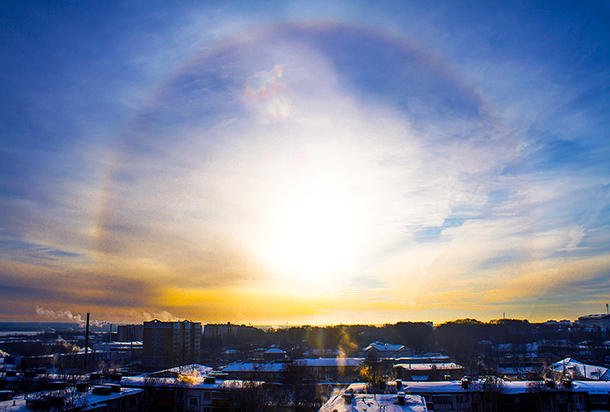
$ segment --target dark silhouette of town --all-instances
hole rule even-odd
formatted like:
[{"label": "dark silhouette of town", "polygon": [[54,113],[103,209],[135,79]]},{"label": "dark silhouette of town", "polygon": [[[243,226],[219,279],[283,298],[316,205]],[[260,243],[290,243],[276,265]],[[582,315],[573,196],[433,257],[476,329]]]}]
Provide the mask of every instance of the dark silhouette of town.
[{"label": "dark silhouette of town", "polygon": [[404,410],[502,411],[507,410],[610,410],[610,315],[587,315],[576,321],[548,321],[540,324],[518,319],[500,319],[484,322],[473,319],[462,319],[434,325],[430,322],[403,322],[381,325],[354,325],[270,327],[266,328],[228,323],[203,325],[199,322],[185,321],[166,322],[155,320],[133,325],[106,325],[92,328],[68,324],[0,324],[4,331],[0,339],[0,392],[4,405],[42,410],[91,410],[93,402],[103,410],[199,411],[206,412],[239,411],[340,411],[343,404],[357,408],[358,402],[368,402],[366,396],[381,396],[368,409],[391,409],[389,405],[399,405]]}]

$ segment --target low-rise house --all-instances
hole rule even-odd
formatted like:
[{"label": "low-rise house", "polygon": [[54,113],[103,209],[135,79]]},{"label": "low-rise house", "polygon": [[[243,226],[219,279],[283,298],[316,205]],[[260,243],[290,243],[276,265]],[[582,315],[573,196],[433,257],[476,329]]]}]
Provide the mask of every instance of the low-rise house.
[{"label": "low-rise house", "polygon": [[396,364],[394,368],[397,378],[407,381],[429,381],[452,380],[460,379],[465,375],[465,371],[464,367],[453,362],[446,362],[444,363],[404,363]]},{"label": "low-rise house", "polygon": [[226,375],[228,379],[235,380],[274,382],[283,382],[287,363],[279,362],[268,363],[248,362],[231,364],[223,368],[222,371]]},{"label": "low-rise house", "polygon": [[345,357],[346,353],[338,349],[308,349],[303,355],[304,358],[336,358]]},{"label": "low-rise house", "polygon": [[280,348],[276,347],[271,347],[263,352],[263,359],[266,361],[274,361],[283,360],[287,359],[286,352]]},{"label": "low-rise house", "polygon": [[319,380],[339,382],[352,382],[358,379],[360,367],[365,358],[319,358],[317,359],[300,359],[295,363],[300,367],[305,368],[307,374],[316,378]]},{"label": "low-rise house", "polygon": [[588,329],[600,328],[602,331],[609,330],[610,326],[610,314],[592,314],[590,315],[582,316],[578,318],[578,324],[585,328]]},{"label": "low-rise house", "polygon": [[610,369],[604,367],[586,364],[580,362],[571,358],[567,358],[554,363],[549,367],[557,377],[566,377],[573,380],[602,380],[606,381],[610,380]]},{"label": "low-rise house", "polygon": [[233,362],[240,361],[244,359],[244,354],[242,351],[235,349],[228,349],[221,352],[221,359],[227,362]]}]

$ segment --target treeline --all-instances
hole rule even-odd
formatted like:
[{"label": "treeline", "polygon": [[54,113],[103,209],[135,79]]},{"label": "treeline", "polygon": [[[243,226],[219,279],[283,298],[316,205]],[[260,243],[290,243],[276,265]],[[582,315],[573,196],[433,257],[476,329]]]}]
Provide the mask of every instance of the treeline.
[{"label": "treeline", "polygon": [[311,326],[307,325],[287,328],[271,328],[266,331],[253,327],[234,327],[231,333],[208,339],[204,338],[203,347],[240,347],[246,345],[250,346],[265,347],[276,345],[286,349],[302,350],[315,349],[340,349],[348,356],[354,356],[358,354],[361,348],[375,341],[382,341],[388,343],[399,343],[407,346],[419,352],[426,351],[434,345],[433,339],[434,331],[430,324],[418,322],[401,322],[394,324],[387,324],[382,326],[362,325]]},{"label": "treeline", "polygon": [[232,333],[211,339],[204,339],[203,346],[211,348],[267,347],[275,344],[289,351],[305,351],[309,349],[338,349],[345,352],[346,356],[356,356],[362,348],[375,341],[393,344],[401,344],[413,349],[415,353],[436,352],[446,353],[458,360],[474,359],[482,344],[488,343],[493,345],[501,343],[524,344],[544,339],[567,340],[575,343],[585,340],[600,341],[610,339],[607,332],[586,330],[561,323],[531,323],[527,320],[511,319],[501,319],[484,322],[473,319],[461,319],[444,323],[433,327],[430,323],[418,322],[401,322],[379,326],[369,325],[302,326],[264,330],[249,326],[234,326]]}]

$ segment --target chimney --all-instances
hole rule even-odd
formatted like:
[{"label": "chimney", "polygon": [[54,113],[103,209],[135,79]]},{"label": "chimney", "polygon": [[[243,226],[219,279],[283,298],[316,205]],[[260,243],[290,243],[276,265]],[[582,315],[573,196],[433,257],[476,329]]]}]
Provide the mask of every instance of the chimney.
[{"label": "chimney", "polygon": [[350,389],[343,394],[345,404],[351,404],[354,394],[352,389]]},{"label": "chimney", "polygon": [[403,392],[398,392],[397,396],[398,404],[401,405],[405,405],[405,393]]}]

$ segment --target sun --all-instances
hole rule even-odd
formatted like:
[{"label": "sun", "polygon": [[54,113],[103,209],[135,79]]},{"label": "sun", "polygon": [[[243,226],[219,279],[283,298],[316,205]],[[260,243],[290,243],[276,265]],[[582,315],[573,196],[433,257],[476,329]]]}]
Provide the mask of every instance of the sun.
[{"label": "sun", "polygon": [[354,259],[354,244],[357,219],[352,206],[348,200],[332,195],[312,192],[302,193],[274,216],[263,251],[264,259],[273,272],[277,274],[277,280],[283,283],[287,281],[303,290],[323,287],[328,288],[346,276]]}]

